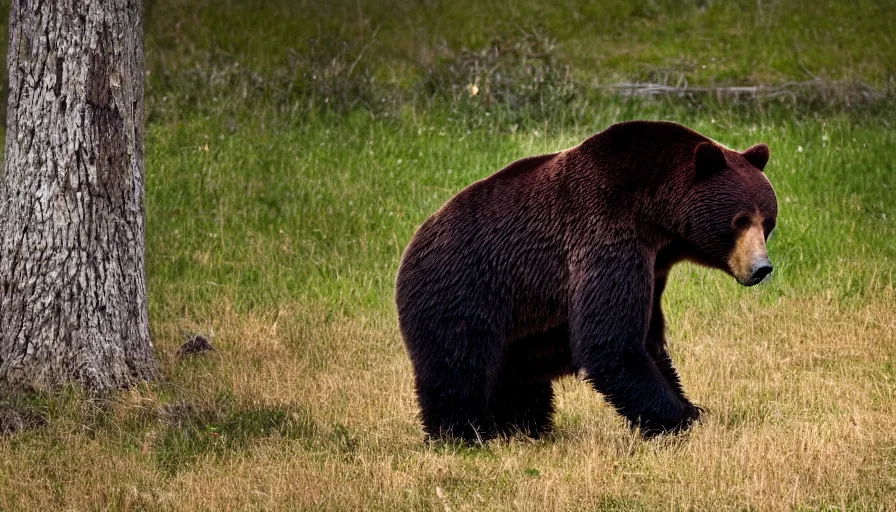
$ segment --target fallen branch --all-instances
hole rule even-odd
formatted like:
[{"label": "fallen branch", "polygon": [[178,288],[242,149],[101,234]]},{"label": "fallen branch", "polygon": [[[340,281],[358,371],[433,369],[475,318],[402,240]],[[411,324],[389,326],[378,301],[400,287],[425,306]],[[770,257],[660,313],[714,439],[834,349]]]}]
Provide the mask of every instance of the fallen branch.
[{"label": "fallen branch", "polygon": [[668,95],[684,96],[712,94],[718,96],[731,96],[738,97],[747,96],[768,98],[789,97],[795,100],[800,96],[813,95],[827,99],[834,98],[843,99],[847,101],[858,99],[873,101],[887,97],[886,91],[879,90],[864,82],[827,82],[819,78],[806,81],[785,83],[773,86],[762,85],[744,86],[720,86],[716,87],[674,86],[658,83],[647,83],[629,82],[597,86],[598,89],[612,90],[623,96],[643,96],[650,97]]}]

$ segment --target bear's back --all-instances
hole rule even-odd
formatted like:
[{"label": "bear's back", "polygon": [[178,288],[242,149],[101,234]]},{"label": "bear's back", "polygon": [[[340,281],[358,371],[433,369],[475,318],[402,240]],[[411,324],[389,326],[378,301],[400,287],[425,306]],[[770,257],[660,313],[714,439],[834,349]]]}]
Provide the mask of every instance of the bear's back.
[{"label": "bear's back", "polygon": [[397,285],[399,302],[417,295],[429,297],[456,297],[461,289],[498,301],[507,300],[514,308],[550,299],[561,309],[569,271],[569,261],[614,240],[608,229],[635,229],[638,214],[676,170],[692,158],[694,147],[707,138],[676,123],[638,121],[615,124],[572,148],[560,152],[519,159],[497,172],[464,188],[421,225],[403,254]]},{"label": "bear's back", "polygon": [[563,265],[558,252],[518,250],[528,246],[556,247],[564,232],[559,219],[547,214],[551,208],[546,176],[552,172],[551,163],[558,153],[525,158],[514,162],[503,169],[461,190],[420,226],[403,255],[396,288],[398,301],[411,300],[420,293],[424,296],[456,297],[459,289],[495,298],[504,297],[511,301],[515,289],[555,289],[559,283],[542,284],[536,281],[558,272],[532,272],[534,268],[562,270]]}]

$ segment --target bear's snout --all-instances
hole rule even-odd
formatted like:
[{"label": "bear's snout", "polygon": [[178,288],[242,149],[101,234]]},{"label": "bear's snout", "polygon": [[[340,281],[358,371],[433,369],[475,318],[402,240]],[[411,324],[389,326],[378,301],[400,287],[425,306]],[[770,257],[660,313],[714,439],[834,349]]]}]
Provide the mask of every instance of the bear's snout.
[{"label": "bear's snout", "polygon": [[752,286],[759,283],[773,271],[773,266],[768,258],[766,257],[754,263],[752,274],[747,282],[742,284],[748,286]]},{"label": "bear's snout", "polygon": [[773,267],[769,259],[763,229],[760,222],[756,222],[747,229],[742,231],[730,256],[728,262],[729,268],[739,283],[745,286],[752,286],[762,281],[766,276],[772,272]]}]

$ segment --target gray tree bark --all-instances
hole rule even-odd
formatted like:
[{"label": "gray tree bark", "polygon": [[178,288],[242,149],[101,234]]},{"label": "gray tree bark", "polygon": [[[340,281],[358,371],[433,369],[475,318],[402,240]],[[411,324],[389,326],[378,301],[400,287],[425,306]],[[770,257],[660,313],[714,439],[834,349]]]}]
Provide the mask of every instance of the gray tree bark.
[{"label": "gray tree bark", "polygon": [[93,392],[126,386],[158,375],[150,336],[144,266],[144,137],[142,1],[138,0],[14,0],[11,6],[8,62],[9,90],[5,165],[0,176],[0,388],[52,389],[74,382]]}]

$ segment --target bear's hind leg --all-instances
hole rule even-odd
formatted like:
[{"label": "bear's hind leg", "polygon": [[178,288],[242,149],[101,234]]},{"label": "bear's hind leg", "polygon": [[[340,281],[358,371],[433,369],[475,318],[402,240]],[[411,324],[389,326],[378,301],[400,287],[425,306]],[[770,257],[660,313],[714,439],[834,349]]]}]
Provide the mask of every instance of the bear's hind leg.
[{"label": "bear's hind leg", "polygon": [[[461,441],[470,444],[482,443],[495,437],[496,433],[488,409],[489,397],[497,379],[497,374],[501,364],[503,342],[498,333],[485,329],[467,329],[462,333],[458,333],[453,340],[427,343],[428,351],[414,353],[417,394],[423,426],[428,440]],[[450,332],[452,329],[444,329],[436,332]]]},{"label": "bear's hind leg", "polygon": [[490,421],[484,401],[472,398],[463,399],[438,391],[433,392],[422,390],[418,388],[418,399],[421,412],[420,414],[427,441],[459,441],[469,444],[483,443],[495,437],[494,429]]},{"label": "bear's hind leg", "polygon": [[507,436],[519,433],[536,438],[550,433],[553,428],[554,398],[551,380],[573,373],[568,326],[564,324],[554,328],[513,341],[508,348],[492,399],[490,408],[499,434]]},{"label": "bear's hind leg", "polygon": [[491,412],[496,426],[497,434],[504,436],[511,436],[518,433],[537,439],[552,432],[553,428],[554,398],[552,383],[548,380],[529,382],[508,379],[499,382],[493,395]]}]

